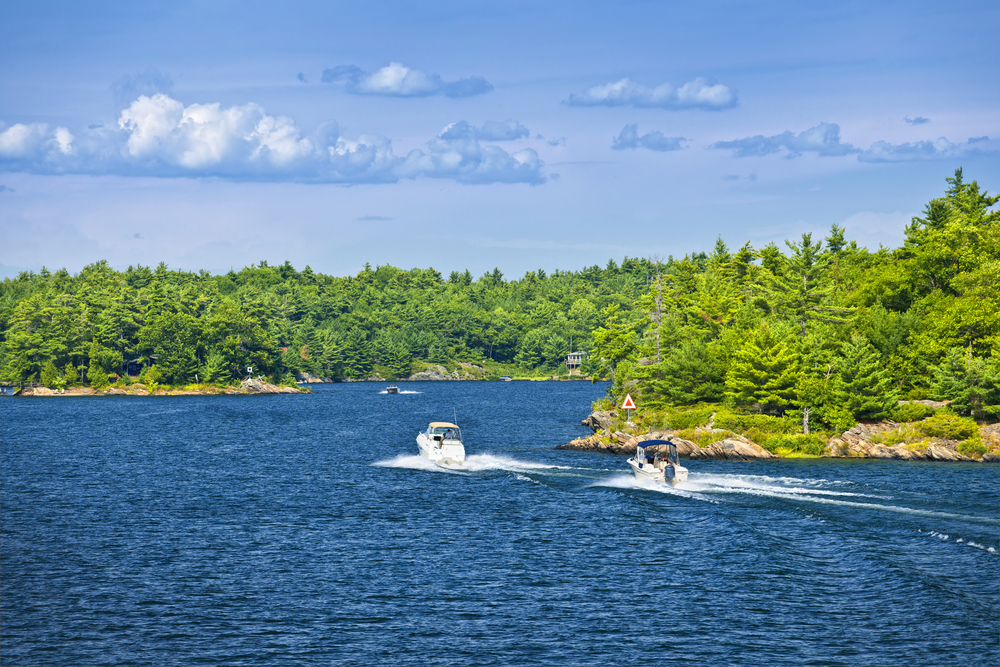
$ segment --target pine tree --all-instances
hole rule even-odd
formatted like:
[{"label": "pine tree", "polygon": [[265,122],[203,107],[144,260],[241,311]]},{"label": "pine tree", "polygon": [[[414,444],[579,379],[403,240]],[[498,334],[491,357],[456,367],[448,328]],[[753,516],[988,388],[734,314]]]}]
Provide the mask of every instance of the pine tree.
[{"label": "pine tree", "polygon": [[880,418],[888,415],[898,399],[892,384],[892,379],[881,356],[866,338],[855,333],[850,339],[841,345],[840,373],[843,384],[843,394],[841,402],[857,418]]},{"label": "pine tree", "polygon": [[653,393],[660,396],[670,405],[688,405],[703,401],[716,402],[722,400],[725,390],[725,370],[722,361],[714,355],[700,338],[694,338],[683,343],[669,354],[656,370],[661,379],[653,383]]},{"label": "pine tree", "polygon": [[934,376],[932,392],[937,399],[951,401],[951,408],[960,414],[972,416],[977,419],[995,418],[1000,417],[1000,366],[995,359],[989,361],[972,355],[971,351],[964,351],[959,348],[951,348],[938,366],[933,368]]},{"label": "pine tree", "polygon": [[793,405],[796,385],[799,375],[799,356],[793,345],[789,344],[785,332],[773,329],[766,323],[750,333],[742,347],[733,354],[725,382],[726,388],[725,395],[728,400],[739,406],[749,406],[761,413],[780,414]]}]

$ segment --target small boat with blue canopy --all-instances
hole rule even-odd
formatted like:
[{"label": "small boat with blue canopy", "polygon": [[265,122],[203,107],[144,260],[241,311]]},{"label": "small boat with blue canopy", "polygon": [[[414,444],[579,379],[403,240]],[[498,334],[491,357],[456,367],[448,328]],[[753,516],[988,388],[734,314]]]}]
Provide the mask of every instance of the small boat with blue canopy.
[{"label": "small boat with blue canopy", "polygon": [[668,440],[649,440],[638,443],[636,456],[626,460],[637,479],[669,484],[673,486],[687,481],[688,475],[688,469],[680,465],[678,452],[676,444]]}]

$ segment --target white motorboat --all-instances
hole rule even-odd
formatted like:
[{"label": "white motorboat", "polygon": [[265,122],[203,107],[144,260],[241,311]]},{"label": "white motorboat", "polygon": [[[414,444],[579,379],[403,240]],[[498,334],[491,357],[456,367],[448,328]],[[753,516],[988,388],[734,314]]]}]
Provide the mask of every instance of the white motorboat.
[{"label": "white motorboat", "polygon": [[[688,475],[688,469],[680,465],[676,444],[669,441],[659,440],[649,440],[638,443],[636,456],[626,460],[638,480],[648,480],[661,483],[668,483],[673,486],[687,481]],[[655,446],[661,446],[657,449],[665,449],[665,452],[658,451],[647,453],[647,449]]]},{"label": "white motorboat", "polygon": [[387,394],[399,394],[399,389],[398,385],[394,384],[391,384],[387,386],[386,391]]},{"label": "white motorboat", "polygon": [[461,465],[465,459],[465,450],[460,428],[456,424],[445,422],[431,422],[426,430],[418,434],[416,440],[420,451],[420,455],[442,466]]}]

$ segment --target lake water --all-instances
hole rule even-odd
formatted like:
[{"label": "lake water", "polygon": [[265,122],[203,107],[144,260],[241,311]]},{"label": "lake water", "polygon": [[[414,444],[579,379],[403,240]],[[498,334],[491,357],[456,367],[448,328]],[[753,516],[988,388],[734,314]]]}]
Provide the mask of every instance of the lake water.
[{"label": "lake water", "polygon": [[[585,383],[402,383],[403,395],[386,395],[381,384],[318,385],[310,396],[0,399],[0,661],[5,665],[494,665],[805,665],[997,665],[1000,660],[1000,467],[990,465],[821,460],[744,463],[693,461],[685,488],[644,487],[633,480],[622,457],[552,449],[588,431],[578,424],[605,386]],[[470,456],[465,470],[448,472],[416,457],[415,434],[431,420],[453,420],[457,414]]]}]

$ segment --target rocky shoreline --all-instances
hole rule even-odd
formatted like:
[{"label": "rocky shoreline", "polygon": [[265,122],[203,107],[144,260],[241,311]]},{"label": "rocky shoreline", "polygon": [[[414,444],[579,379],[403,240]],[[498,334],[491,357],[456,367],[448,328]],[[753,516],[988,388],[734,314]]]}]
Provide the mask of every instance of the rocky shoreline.
[{"label": "rocky shoreline", "polygon": [[[596,411],[580,422],[594,432],[590,437],[580,437],[555,449],[594,452],[634,456],[637,444],[650,440],[670,440],[677,445],[679,456],[694,460],[720,460],[751,461],[781,458],[746,438],[708,426],[696,430],[699,434],[719,435],[720,439],[704,447],[678,436],[676,431],[664,430],[638,434],[612,430],[613,419],[618,416],[616,411]],[[822,458],[861,458],[912,461],[965,461],[1000,462],[1000,456],[988,451],[980,458],[970,458],[956,451],[957,441],[934,438],[919,446],[895,445],[889,446],[870,441],[877,434],[898,427],[897,422],[886,421],[874,424],[857,424],[842,434],[827,441]],[[984,441],[1000,441],[1000,424],[991,424],[980,428]],[[652,446],[652,451],[663,448]]]},{"label": "rocky shoreline", "polygon": [[133,384],[126,387],[111,386],[104,390],[95,390],[89,387],[79,387],[60,390],[55,390],[44,387],[26,387],[14,395],[27,397],[74,396],[170,396],[193,395],[254,395],[277,394],[296,394],[309,393],[308,389],[280,386],[259,380],[251,378],[242,381],[239,387],[213,386],[196,389],[182,389],[158,388],[151,392],[147,386],[142,384]]}]

